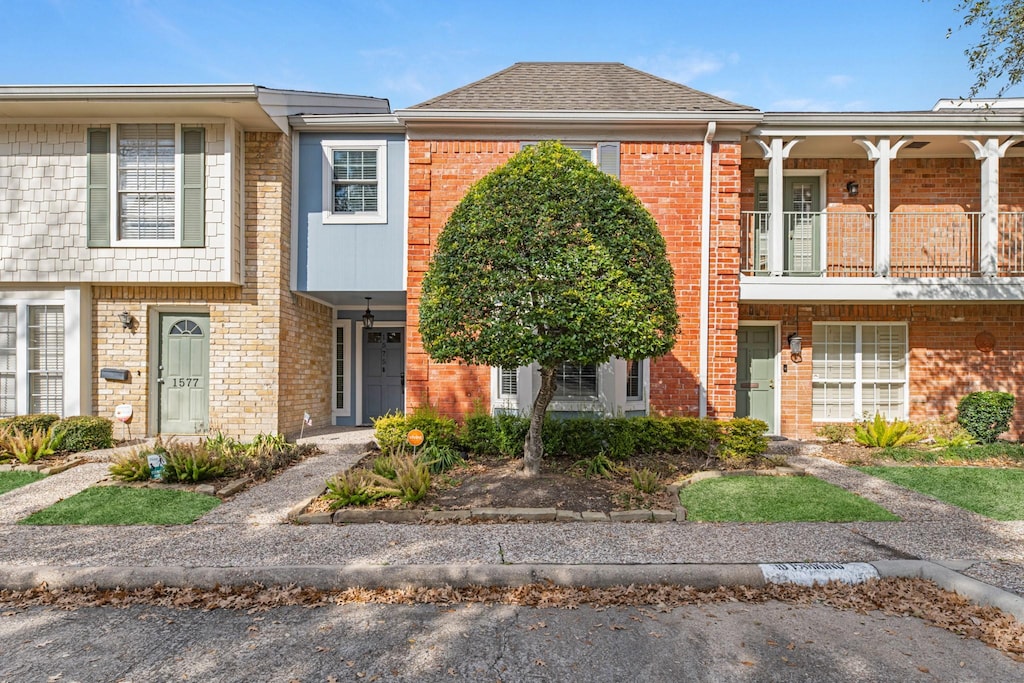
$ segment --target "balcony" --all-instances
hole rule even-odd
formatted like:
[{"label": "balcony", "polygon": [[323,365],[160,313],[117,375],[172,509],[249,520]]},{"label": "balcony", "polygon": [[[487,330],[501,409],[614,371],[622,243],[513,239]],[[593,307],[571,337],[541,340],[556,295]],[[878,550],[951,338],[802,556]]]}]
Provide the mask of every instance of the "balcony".
[{"label": "balcony", "polygon": [[[981,230],[983,214],[976,212],[897,212],[889,215],[888,264],[876,260],[876,239],[877,217],[875,213],[854,211],[803,213],[785,211],[782,222],[784,232],[781,276],[800,277],[970,278],[982,276]],[[770,241],[771,214],[767,212],[744,212],[741,242],[741,273],[750,276],[771,276]],[[1024,213],[999,213],[998,220],[996,275],[1000,277],[1024,277]]]}]

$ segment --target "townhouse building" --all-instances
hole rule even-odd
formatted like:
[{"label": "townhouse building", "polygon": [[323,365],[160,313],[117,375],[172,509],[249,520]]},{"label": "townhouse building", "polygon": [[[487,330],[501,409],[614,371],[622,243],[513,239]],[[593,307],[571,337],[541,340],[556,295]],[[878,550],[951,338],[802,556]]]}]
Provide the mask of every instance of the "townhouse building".
[{"label": "townhouse building", "polygon": [[433,363],[424,352],[417,331],[420,285],[439,232],[468,187],[523,148],[543,139],[559,139],[631,188],[661,226],[675,273],[680,332],[673,352],[661,358],[561,368],[553,412],[564,414],[757,416],[775,433],[808,438],[818,425],[874,415],[921,420],[954,415],[958,398],[981,388],[1021,393],[1024,222],[1024,105],[1010,100],[975,103],[942,100],[933,110],[909,112],[765,113],[616,63],[524,63],[395,113],[384,99],[235,86],[0,87],[0,415],[39,411],[110,415],[115,405],[130,403],[146,433],[297,431],[307,412],[315,424],[364,425],[381,414],[429,405],[458,418],[475,409],[526,413],[539,383],[535,368],[491,368]]}]

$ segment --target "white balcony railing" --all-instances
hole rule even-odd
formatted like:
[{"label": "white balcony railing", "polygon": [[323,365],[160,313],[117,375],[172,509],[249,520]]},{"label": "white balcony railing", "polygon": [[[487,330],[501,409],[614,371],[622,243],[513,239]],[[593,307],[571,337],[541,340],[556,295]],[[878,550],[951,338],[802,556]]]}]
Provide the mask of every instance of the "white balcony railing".
[{"label": "white balcony railing", "polygon": [[[889,276],[905,278],[940,277],[974,277],[981,274],[980,238],[981,212],[897,212],[889,215]],[[784,213],[785,235],[781,274],[786,276],[821,275],[836,277],[872,277],[879,270],[875,251],[877,214],[869,212]],[[743,212],[741,251],[741,273],[748,275],[767,275],[771,274],[770,243],[770,212]],[[998,276],[1024,276],[1024,213],[1004,213],[999,216],[998,254]]]}]

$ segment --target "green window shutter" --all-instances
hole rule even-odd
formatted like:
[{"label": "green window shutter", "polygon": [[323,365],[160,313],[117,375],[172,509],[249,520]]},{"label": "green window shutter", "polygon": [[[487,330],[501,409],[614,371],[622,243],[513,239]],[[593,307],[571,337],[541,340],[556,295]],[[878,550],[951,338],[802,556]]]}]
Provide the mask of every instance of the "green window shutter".
[{"label": "green window shutter", "polygon": [[181,247],[205,247],[205,130],[201,128],[182,128],[182,185],[181,189],[182,215],[182,233]]},{"label": "green window shutter", "polygon": [[598,152],[598,166],[604,172],[618,179],[620,171],[619,165],[620,157],[620,146],[619,142],[601,142],[597,144]]},{"label": "green window shutter", "polygon": [[87,132],[87,205],[86,226],[88,247],[106,247],[110,245],[110,230],[111,226],[110,215],[110,130],[106,128],[89,128]]}]

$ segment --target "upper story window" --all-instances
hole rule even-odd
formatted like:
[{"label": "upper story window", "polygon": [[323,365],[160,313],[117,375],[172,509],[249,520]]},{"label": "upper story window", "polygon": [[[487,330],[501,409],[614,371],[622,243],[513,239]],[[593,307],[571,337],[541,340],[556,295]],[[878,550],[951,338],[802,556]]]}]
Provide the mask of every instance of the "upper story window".
[{"label": "upper story window", "polygon": [[126,246],[160,246],[205,247],[206,193],[205,129],[167,123],[151,124],[115,124],[108,127],[89,128],[87,135],[87,238],[89,247]]},{"label": "upper story window", "polygon": [[334,223],[385,223],[387,219],[387,161],[386,157],[387,145],[385,141],[322,141],[324,155],[323,222],[327,224]]},{"label": "upper story window", "polygon": [[172,240],[175,235],[175,137],[173,124],[132,124],[118,126],[118,148],[117,159],[119,240]]}]

